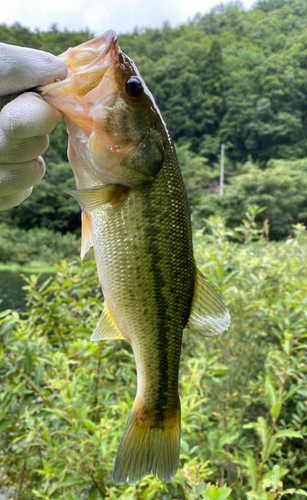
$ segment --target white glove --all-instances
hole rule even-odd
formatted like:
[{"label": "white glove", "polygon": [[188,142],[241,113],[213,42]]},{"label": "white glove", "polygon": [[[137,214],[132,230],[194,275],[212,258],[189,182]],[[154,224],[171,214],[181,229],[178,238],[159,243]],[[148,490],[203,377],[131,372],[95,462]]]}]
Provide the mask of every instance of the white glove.
[{"label": "white glove", "polygon": [[63,61],[46,52],[0,43],[0,211],[8,209],[19,204],[31,194],[33,184],[37,183],[45,174],[45,164],[40,155],[46,151],[49,143],[47,134],[51,132],[62,117],[60,113],[47,104],[39,95],[33,92],[20,93],[40,85],[51,83],[58,79],[63,80],[67,75],[67,66]]}]

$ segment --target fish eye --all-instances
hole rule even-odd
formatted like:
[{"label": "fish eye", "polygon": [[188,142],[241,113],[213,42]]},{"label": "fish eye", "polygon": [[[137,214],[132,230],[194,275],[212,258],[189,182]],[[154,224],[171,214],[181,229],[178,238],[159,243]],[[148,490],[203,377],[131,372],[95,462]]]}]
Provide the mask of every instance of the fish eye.
[{"label": "fish eye", "polygon": [[143,91],[143,87],[141,82],[138,78],[133,76],[128,79],[125,85],[125,89],[128,95],[132,97],[136,98],[140,97]]}]

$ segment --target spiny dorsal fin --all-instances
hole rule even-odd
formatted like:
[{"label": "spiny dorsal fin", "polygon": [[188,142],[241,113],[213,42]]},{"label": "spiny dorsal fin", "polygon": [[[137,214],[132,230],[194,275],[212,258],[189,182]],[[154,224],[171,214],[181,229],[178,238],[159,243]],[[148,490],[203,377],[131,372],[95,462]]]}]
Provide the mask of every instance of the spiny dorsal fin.
[{"label": "spiny dorsal fin", "polygon": [[101,315],[97,325],[91,337],[91,341],[96,341],[112,339],[122,339],[126,340],[118,328],[109,312],[107,305],[105,304],[104,310]]},{"label": "spiny dorsal fin", "polygon": [[190,316],[186,327],[193,332],[202,336],[212,336],[220,334],[229,328],[231,321],[230,315],[222,300],[199,270],[197,268],[194,294]]},{"label": "spiny dorsal fin", "polygon": [[88,216],[84,209],[82,209],[81,222],[82,233],[81,242],[81,255],[80,255],[82,260],[87,252],[93,245],[93,238],[92,234],[90,221]]},{"label": "spiny dorsal fin", "polygon": [[85,189],[66,191],[66,193],[76,198],[80,205],[86,212],[90,212],[93,210],[106,203],[112,202],[118,198],[118,192],[123,190],[123,186],[115,184],[107,184]]}]

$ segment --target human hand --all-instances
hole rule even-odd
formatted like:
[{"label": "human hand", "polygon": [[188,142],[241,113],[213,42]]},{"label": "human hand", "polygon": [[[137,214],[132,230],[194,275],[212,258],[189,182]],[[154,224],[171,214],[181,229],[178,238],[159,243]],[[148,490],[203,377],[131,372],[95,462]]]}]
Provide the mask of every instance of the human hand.
[{"label": "human hand", "polygon": [[67,77],[67,66],[63,61],[52,55],[42,51],[0,43],[0,212],[18,205],[31,194],[32,186],[44,176],[45,170],[45,164],[40,155],[46,151],[49,143],[48,135],[62,118],[61,114],[44,101],[36,92],[24,92],[40,85],[45,85]]}]

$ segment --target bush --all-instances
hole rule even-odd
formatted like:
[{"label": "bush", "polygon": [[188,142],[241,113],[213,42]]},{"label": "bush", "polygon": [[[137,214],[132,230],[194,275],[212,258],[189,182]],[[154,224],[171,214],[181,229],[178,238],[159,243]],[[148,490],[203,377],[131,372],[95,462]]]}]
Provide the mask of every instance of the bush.
[{"label": "bush", "polygon": [[[76,188],[74,178],[69,163],[61,162],[60,163],[48,162],[47,167],[46,175],[38,184],[34,186],[32,194],[20,205],[9,210],[0,213],[0,223],[5,223],[9,226],[27,230],[35,228],[47,229],[55,232],[59,232],[65,234],[68,232],[80,234],[80,206],[73,197],[70,196],[65,192]],[[52,149],[48,153],[50,156],[54,150]]]},{"label": "bush", "polygon": [[73,234],[68,233],[64,235],[60,233],[45,229],[35,228],[28,231],[20,229],[16,227],[12,228],[3,223],[0,226],[0,262],[6,264],[10,263],[24,265],[38,260],[52,265],[56,262],[60,262],[62,259],[69,258],[77,253],[78,249],[81,244],[80,237]]},{"label": "bush", "polygon": [[225,196],[210,195],[205,197],[204,193],[199,193],[198,198],[193,200],[193,204],[196,208],[193,214],[193,219],[199,224],[203,217],[215,215],[224,217],[228,226],[233,228],[239,225],[249,205],[256,205],[267,208],[258,218],[259,228],[267,218],[270,225],[270,238],[276,240],[287,237],[293,233],[293,226],[299,222],[307,224],[307,173],[306,162],[302,160],[294,162],[286,162],[281,161],[271,161],[269,168],[262,170],[249,163],[245,165],[246,172],[230,179],[230,186],[225,186]]},{"label": "bush", "polygon": [[[116,487],[111,479],[115,455],[136,391],[136,372],[131,348],[125,341],[90,343],[89,339],[102,309],[102,298],[93,262],[57,265],[57,275],[39,287],[35,275],[27,279],[28,310],[25,317],[9,311],[2,313],[1,325],[0,404],[0,494],[24,500],[37,498],[77,500],[82,499],[178,499],[240,499],[276,500],[282,497],[298,500],[307,494],[306,468],[307,440],[306,405],[307,387],[306,346],[307,308],[306,235],[302,226],[297,226],[295,238],[277,244],[266,242],[263,232],[260,237],[252,215],[236,233],[226,229],[220,219],[210,218],[205,234],[199,233],[196,238],[196,255],[200,268],[222,296],[232,315],[232,328],[220,338],[203,339],[188,332],[184,334],[180,372],[180,392],[182,404],[182,435],[180,465],[176,478],[170,485],[148,475],[137,485]],[[242,239],[243,245],[229,241],[229,232],[232,240],[236,237]]]}]

